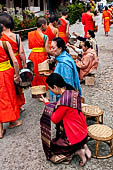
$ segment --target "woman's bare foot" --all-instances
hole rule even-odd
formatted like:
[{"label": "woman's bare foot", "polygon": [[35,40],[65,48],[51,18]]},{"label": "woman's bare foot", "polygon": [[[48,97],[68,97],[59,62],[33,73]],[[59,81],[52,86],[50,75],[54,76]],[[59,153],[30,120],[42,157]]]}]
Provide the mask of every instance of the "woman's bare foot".
[{"label": "woman's bare foot", "polygon": [[85,149],[82,149],[78,150],[76,153],[75,151],[75,155],[79,155],[81,159],[80,164],[80,166],[84,166],[86,162],[85,151]]},{"label": "woman's bare foot", "polygon": [[85,153],[88,159],[92,158],[91,157],[91,152],[88,147],[87,144],[84,145]]},{"label": "woman's bare foot", "polygon": [[22,120],[18,120],[14,122],[10,122],[9,127],[7,127],[11,129],[22,125]]}]

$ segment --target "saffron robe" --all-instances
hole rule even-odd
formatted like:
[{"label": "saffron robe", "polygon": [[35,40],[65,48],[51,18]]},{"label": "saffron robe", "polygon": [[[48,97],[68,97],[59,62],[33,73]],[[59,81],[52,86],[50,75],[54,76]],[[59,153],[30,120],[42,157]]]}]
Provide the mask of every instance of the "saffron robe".
[{"label": "saffron robe", "polygon": [[[51,28],[49,27],[51,26],[47,26],[47,28],[45,32],[43,33],[48,36],[49,40],[49,48],[51,48],[51,43],[52,41],[56,36],[55,32],[54,34]],[[56,28],[55,27],[55,29],[56,29]]]},{"label": "saffron robe", "polygon": [[[0,71],[0,123],[2,123],[14,121],[18,120],[20,116],[20,112],[18,104],[17,105],[16,94],[14,84],[14,68],[12,67],[9,69],[4,71]],[[1,46],[0,49],[0,63],[4,62],[9,60],[9,59],[4,50]]]},{"label": "saffron robe", "polygon": [[[32,82],[32,86],[42,85],[46,85],[46,90],[48,90],[48,87],[46,83],[46,77],[43,77],[39,75],[38,68],[38,64],[44,62],[47,58],[48,56],[46,52],[45,51],[43,52],[34,52],[32,50],[29,56],[29,58],[34,64],[34,73],[35,75]],[[33,31],[28,33],[28,37],[29,49],[36,48],[45,48],[45,44],[43,39],[40,35],[37,30]]]},{"label": "saffron robe", "polygon": [[102,17],[104,20],[104,30],[105,32],[109,32],[110,28],[110,15],[109,11],[105,10],[104,9],[102,16]]},{"label": "saffron robe", "polygon": [[[12,47],[13,51],[18,62],[19,68],[20,69],[22,69],[22,64],[20,56],[18,52],[18,47],[17,42],[14,41],[9,37],[5,34],[3,32],[1,39],[3,41],[8,41]],[[20,89],[20,93],[15,96],[17,96],[17,100],[19,107],[20,107],[25,104],[25,100],[24,93],[23,94],[21,87]]]},{"label": "saffron robe", "polygon": [[90,30],[94,31],[93,20],[92,21],[92,16],[86,13],[83,13],[82,16],[82,23],[84,26],[84,30],[85,34],[84,37],[87,37],[87,33],[89,29]]},{"label": "saffron robe", "polygon": [[67,23],[64,19],[60,18],[59,20],[61,21],[61,24],[59,28],[59,37],[63,39],[65,42],[65,46],[67,43],[67,36],[66,35]]}]

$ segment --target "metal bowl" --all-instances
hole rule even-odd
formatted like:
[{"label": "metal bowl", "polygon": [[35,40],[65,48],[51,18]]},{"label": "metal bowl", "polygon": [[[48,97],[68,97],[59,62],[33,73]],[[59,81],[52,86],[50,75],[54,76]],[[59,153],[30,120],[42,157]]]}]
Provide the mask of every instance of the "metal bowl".
[{"label": "metal bowl", "polygon": [[32,61],[31,60],[27,60],[26,62],[27,64],[27,68],[33,72],[34,72],[34,65]]},{"label": "metal bowl", "polygon": [[31,83],[33,79],[33,72],[31,70],[24,68],[25,69],[21,69],[19,72],[19,76],[20,75],[22,81],[20,82],[20,86],[24,88],[27,87],[31,86]]}]

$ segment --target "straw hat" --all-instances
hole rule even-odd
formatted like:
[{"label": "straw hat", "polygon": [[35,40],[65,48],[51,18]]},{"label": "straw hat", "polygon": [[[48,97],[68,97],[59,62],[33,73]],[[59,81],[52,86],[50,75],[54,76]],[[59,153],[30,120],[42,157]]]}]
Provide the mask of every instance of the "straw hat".
[{"label": "straw hat", "polygon": [[33,98],[39,98],[41,94],[45,94],[46,92],[46,86],[44,85],[38,85],[40,86],[35,86],[31,87],[31,93]]}]

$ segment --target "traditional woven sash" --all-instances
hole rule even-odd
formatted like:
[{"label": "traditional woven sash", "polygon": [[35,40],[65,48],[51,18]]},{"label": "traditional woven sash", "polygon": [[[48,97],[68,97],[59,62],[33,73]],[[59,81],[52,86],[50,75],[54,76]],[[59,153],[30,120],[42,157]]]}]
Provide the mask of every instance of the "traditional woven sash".
[{"label": "traditional woven sash", "polygon": [[52,155],[51,154],[51,116],[54,111],[58,108],[58,106],[64,105],[65,106],[71,107],[75,109],[78,109],[79,113],[81,110],[81,98],[78,92],[77,92],[73,90],[66,90],[61,97],[57,103],[53,103],[46,105],[42,116],[40,121],[41,129],[41,136],[43,147],[46,157],[49,160],[50,159]]},{"label": "traditional woven sash", "polygon": [[9,61],[5,61],[1,63],[0,64],[0,71],[4,71],[10,69],[11,67],[10,61],[8,60]]},{"label": "traditional woven sash", "polygon": [[54,111],[56,103],[52,103],[47,105],[46,105],[42,116],[40,120],[41,130],[41,136],[43,148],[47,159],[49,160],[51,156],[51,151],[50,147],[51,141],[51,116],[53,111]]},{"label": "traditional woven sash", "polygon": [[32,48],[32,52],[45,52],[45,48],[44,47],[41,47],[37,48]]}]

